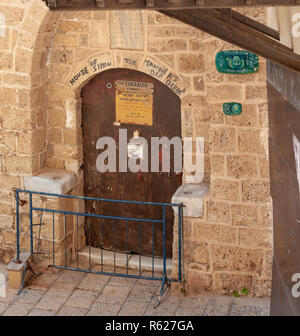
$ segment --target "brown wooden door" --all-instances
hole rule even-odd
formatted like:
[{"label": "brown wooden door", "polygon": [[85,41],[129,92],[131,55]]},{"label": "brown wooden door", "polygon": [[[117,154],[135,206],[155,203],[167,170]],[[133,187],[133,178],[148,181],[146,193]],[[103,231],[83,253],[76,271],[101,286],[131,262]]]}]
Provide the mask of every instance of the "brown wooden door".
[{"label": "brown wooden door", "polygon": [[295,315],[300,316],[300,299],[293,291],[299,292],[300,254],[299,250],[300,242],[300,148],[300,74],[296,72],[269,61],[268,66],[268,91],[270,138],[269,142],[270,156],[270,177],[273,212],[274,253],[273,264],[271,308],[271,315]]},{"label": "brown wooden door", "polygon": [[[172,196],[181,183],[180,178],[173,172],[173,151],[171,147],[171,173],[150,173],[150,166],[150,151],[151,136],[171,138],[175,136],[181,137],[181,123],[180,100],[171,90],[158,81],[147,75],[133,70],[114,69],[103,72],[92,79],[82,90],[82,117],[84,164],[84,188],[85,196],[112,199],[138,201],[170,203]],[[87,243],[95,247],[100,247],[122,251],[129,251],[146,255],[152,255],[152,233],[153,237],[155,255],[163,256],[163,232],[161,223],[134,222],[130,221],[105,219],[101,224],[100,219],[90,218],[86,222]],[[116,82],[120,80],[154,83],[153,102],[153,122],[152,126],[133,124],[126,124],[116,125]],[[118,154],[119,134],[119,128],[127,130],[128,141],[133,137],[133,133],[138,130],[140,136],[148,140],[148,158],[149,172],[119,172]],[[86,201],[86,212],[112,216],[132,217],[141,218],[162,219],[163,214],[161,206],[137,205]],[[96,149],[96,143],[99,138],[105,136],[113,137],[117,146],[117,172],[110,172],[100,173],[96,168],[96,160],[102,150]],[[166,207],[166,248],[168,257],[172,256],[173,226],[174,217],[172,208]]]}]

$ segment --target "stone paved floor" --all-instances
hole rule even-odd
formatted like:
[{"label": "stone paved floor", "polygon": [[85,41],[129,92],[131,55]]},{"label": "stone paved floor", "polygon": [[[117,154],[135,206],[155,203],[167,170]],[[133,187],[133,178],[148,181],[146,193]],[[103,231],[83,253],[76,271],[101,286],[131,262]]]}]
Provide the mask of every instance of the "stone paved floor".
[{"label": "stone paved floor", "polygon": [[[242,297],[238,298],[209,294],[202,294],[190,296],[180,295],[168,290],[164,295],[159,307],[155,309],[154,306],[157,301],[157,297],[161,284],[157,281],[120,278],[86,273],[62,270],[49,274],[44,274],[38,277],[17,296],[15,290],[7,288],[5,297],[0,297],[0,315],[5,316],[27,315],[32,316],[82,316],[86,315],[107,316],[151,315],[166,316],[215,316],[220,315],[233,316],[258,315],[262,316],[269,315],[269,299],[262,299]],[[0,272],[5,273],[5,266],[0,264]]]}]

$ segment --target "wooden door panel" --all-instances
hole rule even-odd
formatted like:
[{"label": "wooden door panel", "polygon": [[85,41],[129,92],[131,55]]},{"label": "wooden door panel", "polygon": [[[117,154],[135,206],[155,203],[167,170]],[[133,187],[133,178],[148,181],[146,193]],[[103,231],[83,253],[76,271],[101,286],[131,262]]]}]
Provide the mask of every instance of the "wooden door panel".
[{"label": "wooden door panel", "polygon": [[[102,73],[93,78],[82,90],[82,121],[84,152],[84,196],[136,201],[171,203],[172,196],[180,185],[180,181],[173,170],[173,153],[171,149],[171,173],[150,173],[151,163],[151,136],[161,137],[165,136],[170,139],[175,136],[181,137],[181,123],[180,100],[171,90],[158,81],[147,75],[133,70],[113,69]],[[101,221],[91,218],[87,222],[88,244],[97,247],[101,246],[109,249],[126,250],[147,255],[152,254],[152,224],[145,222],[128,222],[128,227],[125,221],[116,222],[104,220],[101,227]],[[153,102],[153,126],[127,124],[115,125],[115,93],[117,80],[127,80],[154,83]],[[129,171],[119,173],[118,155],[119,131],[120,127],[127,130],[128,142],[133,136],[134,131],[138,130],[140,136],[148,140],[148,172],[133,173]],[[120,204],[114,203],[97,202],[86,201],[86,212],[113,216],[158,219],[162,219],[162,208],[157,206]],[[96,168],[96,160],[101,151],[96,149],[97,139],[104,136],[110,136],[114,138],[117,145],[117,173],[111,172],[99,173]],[[172,208],[166,207],[166,234],[167,256],[172,257],[173,224],[174,217]],[[154,230],[155,254],[162,256],[163,251],[162,224],[155,223]]]},{"label": "wooden door panel", "polygon": [[272,62],[268,62],[268,92],[270,137],[269,144],[270,166],[270,179],[273,210],[273,220],[274,250],[271,307],[271,315],[300,315],[300,303],[299,299],[293,295],[292,289],[295,284],[292,280],[294,274],[299,273],[300,267],[300,255],[299,250],[300,240],[299,217],[300,219],[299,170],[299,154],[296,154],[297,149],[294,143],[295,139],[300,139],[300,96],[297,84],[300,83],[300,78],[299,74]]}]

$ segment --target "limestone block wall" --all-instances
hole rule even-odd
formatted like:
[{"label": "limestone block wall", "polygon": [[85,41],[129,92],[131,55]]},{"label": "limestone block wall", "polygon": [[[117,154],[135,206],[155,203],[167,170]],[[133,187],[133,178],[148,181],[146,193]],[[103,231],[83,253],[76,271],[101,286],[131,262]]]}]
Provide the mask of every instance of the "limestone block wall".
[{"label": "limestone block wall", "polygon": [[[68,12],[49,12],[41,0],[3,0],[0,4],[0,11],[6,19],[5,37],[0,37],[0,103],[1,125],[0,153],[1,157],[0,190],[0,253],[6,262],[15,250],[15,207],[11,189],[23,185],[22,176],[37,174],[43,167],[70,170],[77,174],[78,184],[73,193],[81,196],[83,192],[81,122],[80,89],[96,74],[112,68],[130,68],[144,72],[160,80],[180,97],[182,106],[182,135],[195,138],[203,135],[205,148],[204,180],[200,182],[210,185],[210,193],[205,202],[205,209],[203,218],[184,218],[185,273],[188,290],[210,290],[229,293],[247,286],[251,295],[269,295],[271,283],[272,241],[271,203],[269,186],[268,131],[265,60],[261,57],[259,73],[248,75],[228,75],[217,73],[214,62],[216,53],[222,50],[239,48],[153,11],[112,12],[108,11]],[[239,116],[225,116],[222,111],[222,103],[238,100],[243,106],[243,113]],[[247,9],[247,14],[262,22],[267,19],[263,8]]]},{"label": "limestone block wall", "polygon": [[22,176],[36,174],[39,170],[46,158],[46,94],[47,72],[44,65],[47,53],[46,25],[50,14],[43,4],[39,1],[15,0],[11,1],[0,1],[0,12],[2,16],[0,31],[0,117],[1,123],[0,158],[1,162],[0,185],[1,194],[0,199],[0,258],[7,262],[15,252],[15,208],[12,187],[22,187]]}]

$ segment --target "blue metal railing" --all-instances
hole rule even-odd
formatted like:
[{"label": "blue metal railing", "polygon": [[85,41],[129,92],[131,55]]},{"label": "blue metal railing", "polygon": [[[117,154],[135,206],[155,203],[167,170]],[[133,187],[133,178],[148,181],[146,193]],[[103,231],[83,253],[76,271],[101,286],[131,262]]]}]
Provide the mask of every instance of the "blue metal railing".
[{"label": "blue metal railing", "polygon": [[[123,277],[157,280],[162,280],[161,296],[163,294],[165,286],[168,282],[173,281],[181,282],[183,279],[183,250],[182,246],[183,222],[183,205],[181,204],[118,200],[110,199],[87,197],[57,194],[25,190],[21,189],[14,189],[16,201],[16,222],[17,244],[17,260],[20,260],[20,230],[21,226],[20,219],[20,206],[24,204],[20,199],[20,194],[26,194],[29,198],[29,219],[30,225],[29,229],[30,239],[30,251],[31,255],[40,254],[39,249],[41,227],[43,226],[42,218],[44,213],[52,214],[52,237],[49,237],[52,242],[52,263],[51,267],[75,271],[79,271]],[[104,220],[111,220],[114,222],[113,229],[113,240],[114,268],[114,272],[105,272],[103,268],[103,250],[101,247],[101,271],[96,271],[91,269],[90,256],[91,251],[89,247],[89,267],[80,269],[78,259],[78,217],[91,218],[100,218],[100,230],[101,242],[100,246],[103,246],[103,228]],[[98,214],[58,209],[51,209],[39,206],[33,206],[33,195],[43,196],[49,198],[57,198],[87,201],[104,202],[148,206],[157,206],[162,208],[162,218],[160,219],[113,216],[105,214]],[[128,226],[130,222],[138,223],[139,274],[129,274],[129,266],[128,262],[129,258],[129,253],[126,254],[126,273],[116,272],[116,237],[117,225],[116,221],[123,221],[126,225],[126,245],[128,253]],[[167,273],[166,230],[166,207],[176,207],[178,215],[178,279],[168,279]],[[141,234],[142,230],[141,223],[143,222],[152,227],[152,269],[151,276],[142,275],[141,259],[142,257],[142,247]],[[63,266],[56,265],[55,256],[55,214],[61,214],[64,218],[65,263]],[[76,267],[69,267],[67,261],[67,251],[66,247],[67,235],[67,216],[76,216],[76,238],[77,242],[76,255],[77,264]],[[163,247],[163,270],[161,276],[155,276],[154,267],[155,253],[154,224],[162,225]],[[38,245],[37,251],[34,250],[34,234],[33,229],[36,225],[39,228]],[[33,224],[33,212],[40,213],[40,223]],[[89,234],[91,232],[89,227]]]}]

